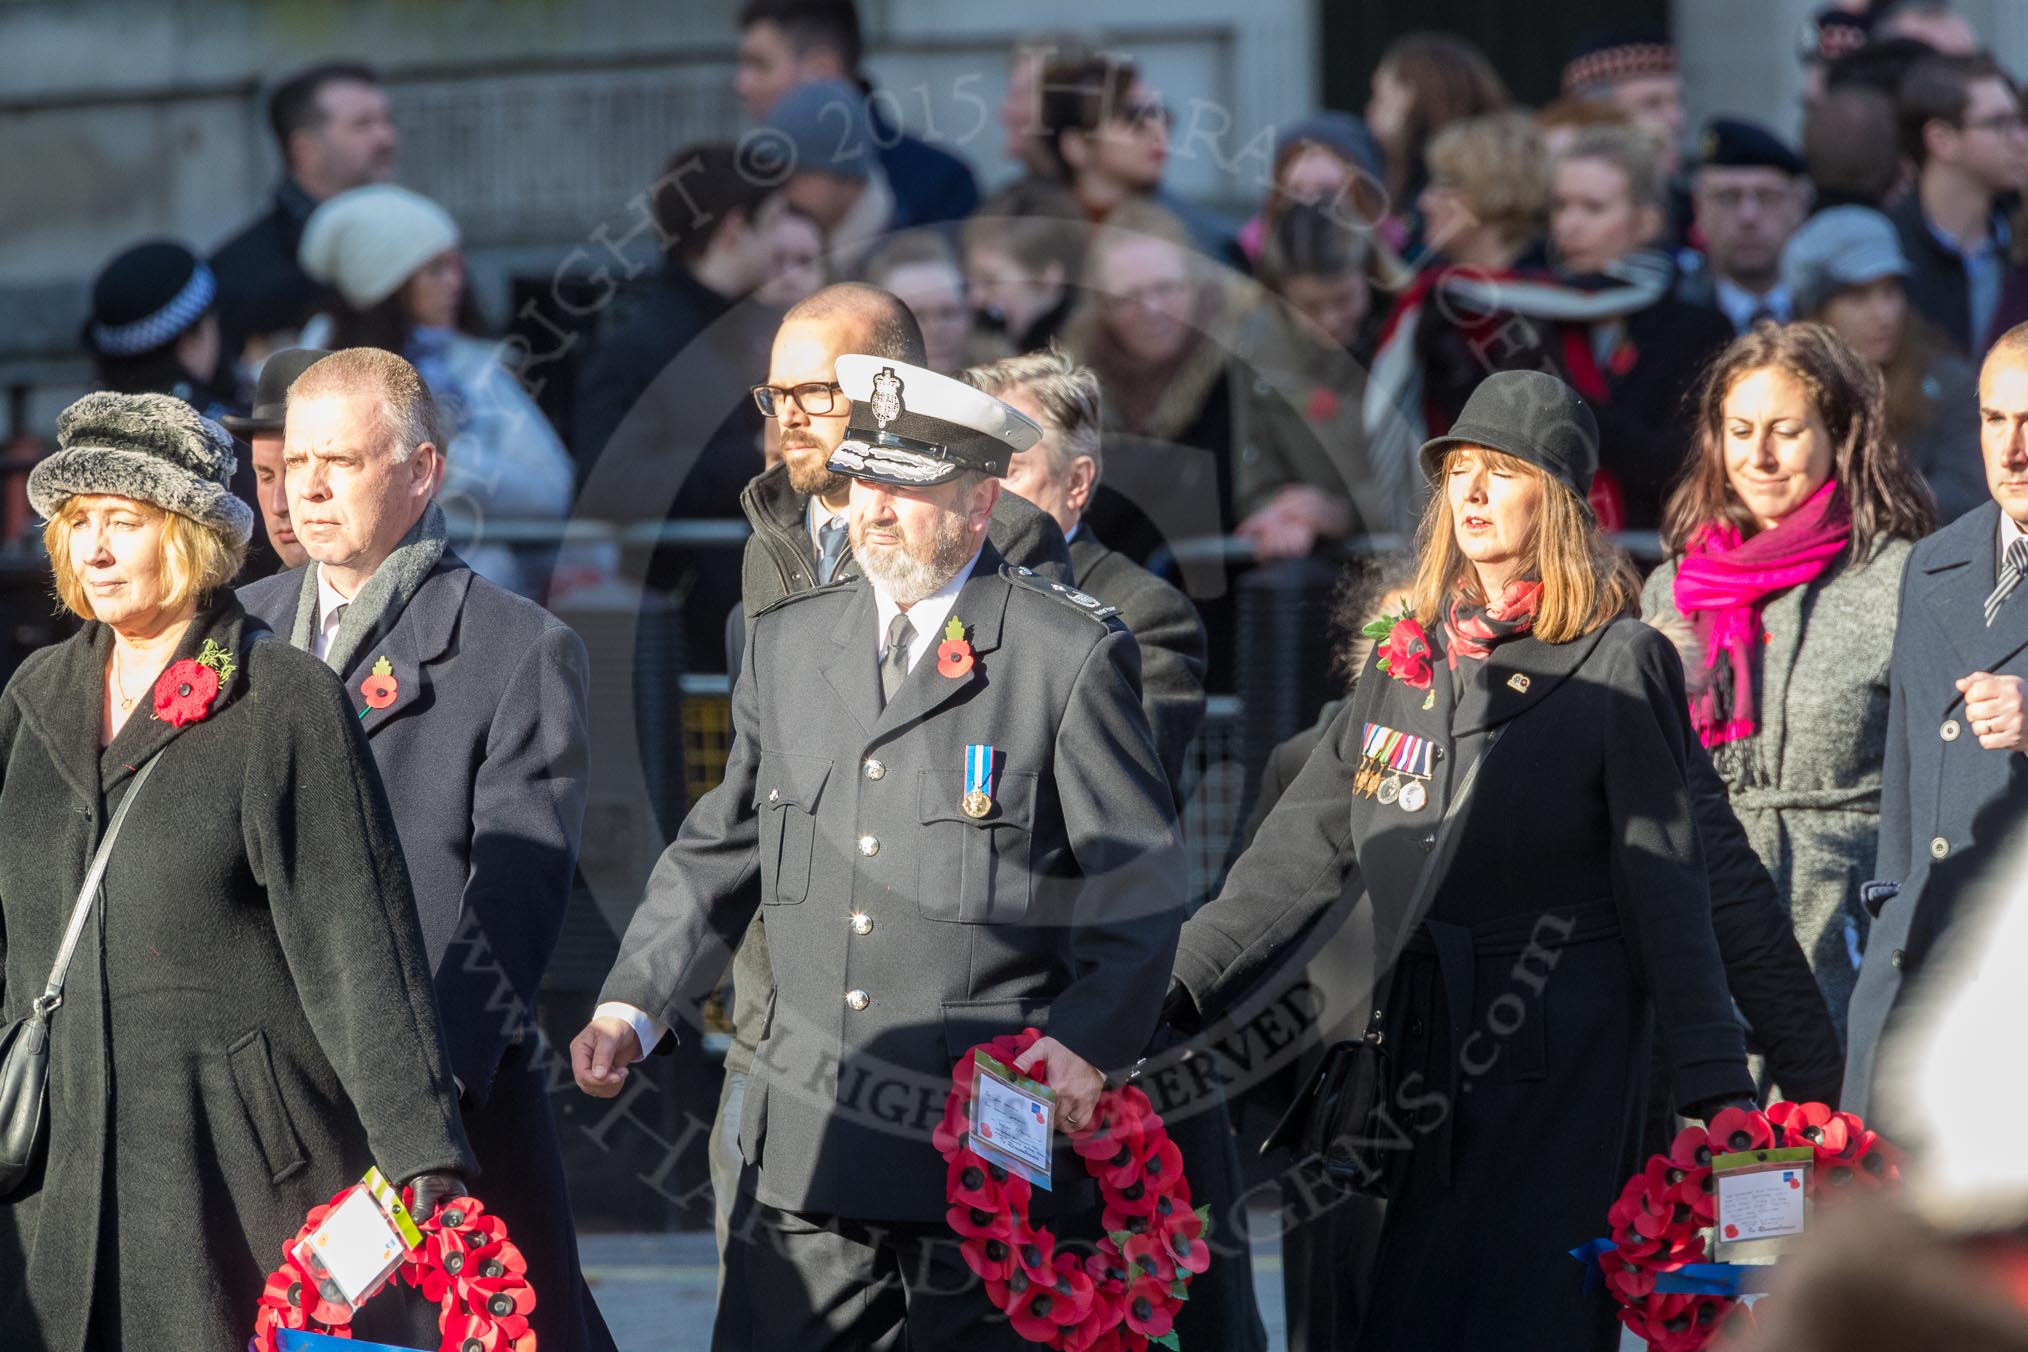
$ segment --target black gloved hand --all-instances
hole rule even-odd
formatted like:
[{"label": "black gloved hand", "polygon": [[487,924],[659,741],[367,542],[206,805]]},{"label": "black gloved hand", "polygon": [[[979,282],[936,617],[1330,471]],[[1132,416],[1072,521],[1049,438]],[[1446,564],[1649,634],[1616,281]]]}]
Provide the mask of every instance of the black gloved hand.
[{"label": "black gloved hand", "polygon": [[409,1208],[412,1218],[419,1224],[434,1217],[438,1208],[447,1200],[469,1195],[466,1183],[459,1174],[449,1172],[431,1172],[417,1175],[408,1182],[413,1194]]}]

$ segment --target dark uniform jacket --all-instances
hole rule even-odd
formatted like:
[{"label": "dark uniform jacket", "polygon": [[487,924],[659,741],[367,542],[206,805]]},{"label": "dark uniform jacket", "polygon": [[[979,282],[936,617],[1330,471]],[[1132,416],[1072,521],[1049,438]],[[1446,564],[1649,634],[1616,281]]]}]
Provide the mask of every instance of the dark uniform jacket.
[{"label": "dark uniform jacket", "polygon": [[[816,586],[816,552],[807,523],[808,497],[793,491],[784,466],[777,465],[751,481],[740,499],[753,531],[743,555],[742,604],[745,614],[755,614],[787,596]],[[1072,571],[1069,552],[1054,519],[1014,493],[1001,492],[989,524],[988,539],[1002,558],[1054,581],[1070,582]],[[757,914],[733,964],[734,1038],[725,1060],[728,1074],[745,1073],[760,1035],[770,984],[764,912]],[[858,576],[858,566],[848,546],[839,563],[838,579]],[[733,677],[738,678],[738,659],[729,653]]]},{"label": "dark uniform jacket", "polygon": [[[784,1209],[874,1220],[940,1221],[947,1211],[944,1170],[932,1144],[956,1059],[980,1040],[1033,1025],[1104,1070],[1129,1068],[1149,1043],[1168,977],[1185,886],[1171,797],[1139,703],[1137,646],[1124,628],[1007,568],[989,542],[949,613],[968,627],[975,661],[964,676],[942,676],[933,653],[922,657],[886,706],[881,702],[875,593],[865,580],[810,591],[753,617],[733,704],[735,739],[722,784],[701,800],[658,865],[600,1000],[627,1002],[672,1027],[690,1025],[759,903],[766,912],[773,990],[742,1113],[741,1151],[757,1171],[758,1200]],[[994,747],[993,806],[982,819],[964,812],[966,747]]]},{"label": "dark uniform jacket", "polygon": [[139,703],[109,748],[98,745],[110,631],[98,623],[29,656],[0,699],[0,1023],[20,1017],[43,988],[93,851],[145,758],[160,756],[123,826],[52,1025],[48,1160],[19,1194],[0,1202],[0,1347],[47,1352],[124,1347],[233,1348],[245,1345],[265,1278],[308,1213],[377,1165],[390,1177],[475,1168],[460,1123],[411,893],[385,796],[354,714],[327,668],[256,629],[229,593],[196,617],[176,657],[194,657],[206,638],[237,654],[239,669],[202,720],[177,728]]},{"label": "dark uniform jacket", "polygon": [[1173,785],[1180,787],[1186,754],[1205,717],[1205,632],[1192,603],[1181,591],[1103,543],[1090,528],[1082,528],[1068,545],[1075,587],[1115,607],[1140,647],[1142,663],[1142,699],[1161,759]]},{"label": "dark uniform jacket", "polygon": [[217,280],[223,359],[228,363],[235,359],[251,336],[300,329],[317,310],[323,295],[322,287],[304,272],[296,256],[303,229],[318,202],[291,179],[285,179],[276,191],[270,207],[217,249],[210,261]]},{"label": "dark uniform jacket", "polygon": [[1905,984],[1918,975],[1933,943],[1953,923],[1968,883],[2011,833],[2028,801],[2028,756],[1984,749],[1971,728],[1955,681],[1977,671],[2028,677],[2028,592],[2016,590],[1986,627],[1982,605],[1995,586],[1999,506],[1991,501],[1915,545],[1904,571],[1890,673],[1890,705],[1875,877],[1900,883],[1900,892],[1876,917],[1848,1015],[1849,1037],[1844,1106],[1865,1116],[1870,1109],[1875,1054]]},{"label": "dark uniform jacket", "polygon": [[[1383,960],[1397,955],[1385,1021],[1394,1064],[1393,1115],[1413,1145],[1407,1175],[1390,1206],[1361,1347],[1615,1347],[1611,1305],[1567,1279],[1567,1250],[1591,1239],[1637,1159],[1653,1025],[1658,1026],[1679,1106],[1753,1093],[1712,930],[1709,895],[1686,777],[1690,737],[1680,664],[1665,637],[1627,618],[1564,645],[1520,637],[1459,668],[1459,713],[1452,717],[1454,679],[1439,656],[1428,697],[1368,663],[1353,699],[1276,806],[1219,894],[1185,925],[1175,973],[1201,1009],[1215,1014],[1232,993],[1247,990],[1340,894],[1355,869]],[[1353,793],[1368,722],[1435,741],[1426,805],[1414,812]]]},{"label": "dark uniform jacket", "polygon": [[[575,1236],[546,1080],[536,1064],[535,1004],[570,895],[586,801],[588,659],[579,636],[540,607],[480,577],[448,550],[414,595],[360,650],[341,681],[357,727],[363,728],[388,795],[414,891],[469,1135],[488,1174],[479,1195],[510,1227],[541,1297],[535,1325],[543,1343],[561,1348],[611,1347],[577,1270]],[[307,569],[296,569],[244,588],[247,606],[280,634],[292,634]],[[361,684],[384,655],[396,679],[397,699],[381,710],[367,706]]]}]

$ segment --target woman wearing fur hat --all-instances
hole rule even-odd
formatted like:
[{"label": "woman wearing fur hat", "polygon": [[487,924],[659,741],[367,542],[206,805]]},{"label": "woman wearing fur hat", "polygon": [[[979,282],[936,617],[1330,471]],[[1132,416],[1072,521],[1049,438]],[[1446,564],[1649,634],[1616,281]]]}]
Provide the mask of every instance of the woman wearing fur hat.
[{"label": "woman wearing fur hat", "polygon": [[308,218],[299,247],[299,260],[308,275],[332,289],[332,304],[304,329],[303,344],[334,349],[364,346],[386,349],[409,360],[424,377],[446,426],[447,468],[441,499],[463,556],[474,570],[501,585],[532,595],[540,579],[505,547],[485,545],[485,526],[491,519],[560,521],[568,512],[576,488],[574,465],[547,418],[499,358],[499,345],[479,338],[483,323],[469,289],[457,225],[439,204],[406,188],[380,183],[350,190],[323,202]]},{"label": "woman wearing fur hat", "polygon": [[49,1023],[46,1133],[29,1169],[0,1200],[0,1347],[69,1352],[142,1346],[228,1348],[245,1342],[267,1272],[306,1213],[376,1165],[393,1180],[415,1180],[424,1211],[471,1172],[405,868],[368,748],[329,669],[283,642],[261,642],[229,586],[252,532],[252,511],[226,491],[234,450],[224,430],[169,396],[93,393],[59,418],[59,447],[29,478],[63,605],[87,621],[80,634],[30,656],[0,696],[0,1028],[24,1016],[45,990],[94,854],[117,819],[120,824]]}]

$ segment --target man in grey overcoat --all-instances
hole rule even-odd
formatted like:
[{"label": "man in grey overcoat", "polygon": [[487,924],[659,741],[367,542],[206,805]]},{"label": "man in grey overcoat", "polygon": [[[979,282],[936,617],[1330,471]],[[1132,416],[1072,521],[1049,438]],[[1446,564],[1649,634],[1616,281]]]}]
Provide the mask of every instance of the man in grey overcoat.
[{"label": "man in grey overcoat", "polygon": [[[1971,883],[2028,808],[2028,735],[2024,735],[2023,681],[2028,678],[2028,589],[2020,585],[2028,564],[2028,326],[2018,326],[2001,337],[1983,363],[1979,385],[1981,443],[1991,500],[1916,545],[1904,572],[1890,674],[1890,709],[1875,878],[1900,889],[1878,909],[1850,1007],[1844,1106],[1865,1116],[1871,1109],[1873,1070],[1881,1037],[1937,939],[1956,919]],[[1874,899],[1894,889],[1874,886]]]},{"label": "man in grey overcoat", "polygon": [[313,562],[242,589],[245,607],[293,646],[312,651],[341,676],[386,788],[416,899],[468,1135],[485,1175],[478,1195],[509,1226],[539,1297],[532,1323],[544,1348],[605,1352],[614,1346],[581,1275],[546,1078],[537,1068],[536,1000],[570,895],[586,802],[588,659],[578,636],[540,607],[476,575],[446,546],[443,516],[433,502],[444,468],[430,395],[409,363],[376,349],[352,349],[315,362],[289,389],[283,459],[292,525]]},{"label": "man in grey overcoat", "polygon": [[[851,477],[849,530],[861,577],[799,593],[750,617],[733,706],[734,741],[723,783],[698,803],[656,869],[591,1022],[572,1044],[573,1071],[588,1094],[617,1095],[636,1059],[693,1021],[757,908],[765,908],[773,991],[740,1125],[753,1202],[736,1324],[717,1327],[718,1348],[1023,1347],[966,1267],[947,1223],[946,1168],[933,1143],[956,1061],[975,1044],[1031,1026],[1045,1034],[1014,1067],[1046,1066],[1064,1130],[1086,1123],[1107,1074],[1131,1068],[1153,1033],[1182,911],[1184,880],[1172,796],[1140,703],[1138,646],[1101,602],[1004,563],[986,535],[1010,452],[1034,444],[1036,425],[991,396],[912,364],[858,354],[838,358],[837,379],[852,402],[849,429],[829,463]],[[1066,1209],[1084,1201],[1083,1169],[1059,1149],[1050,1203]]]}]

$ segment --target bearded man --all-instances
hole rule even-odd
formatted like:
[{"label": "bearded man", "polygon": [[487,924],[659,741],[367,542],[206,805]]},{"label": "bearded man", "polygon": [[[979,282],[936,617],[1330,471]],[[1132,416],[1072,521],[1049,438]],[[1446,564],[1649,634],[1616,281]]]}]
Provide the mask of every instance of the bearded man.
[{"label": "bearded man", "polygon": [[[722,785],[701,799],[655,870],[591,1022],[572,1044],[574,1074],[585,1092],[607,1098],[623,1089],[631,1064],[693,1018],[757,910],[765,914],[773,980],[741,1118],[742,1212],[715,1347],[1022,1347],[1022,1340],[995,1314],[946,1225],[946,1171],[933,1143],[953,1065],[975,1043],[1033,1026],[1045,1034],[1014,1066],[1023,1073],[1045,1065],[1065,1133],[1087,1122],[1108,1075],[1131,1069],[1152,1034],[1185,897],[1172,794],[1139,699],[1139,648],[1109,606],[1005,561],[987,536],[1011,453],[1034,445],[1040,428],[1000,400],[912,363],[853,353],[834,363],[850,413],[827,469],[847,477],[848,536],[859,577],[798,593],[752,616],[733,698],[735,740]],[[1052,1193],[1035,1192],[1037,1214],[1089,1206],[1084,1168],[1059,1149]]]}]

